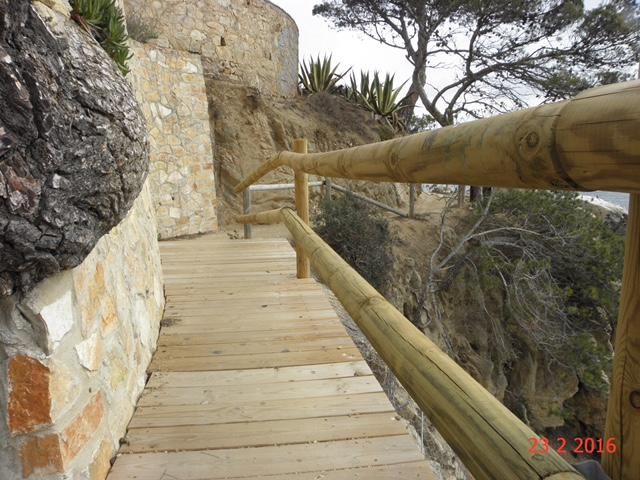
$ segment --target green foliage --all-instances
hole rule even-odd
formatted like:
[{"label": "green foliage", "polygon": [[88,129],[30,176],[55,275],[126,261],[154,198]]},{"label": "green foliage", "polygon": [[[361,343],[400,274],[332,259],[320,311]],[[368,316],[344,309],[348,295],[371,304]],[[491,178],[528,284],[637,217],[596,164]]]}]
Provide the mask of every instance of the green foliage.
[{"label": "green foliage", "polygon": [[[518,341],[532,342],[537,350],[547,353],[551,359],[573,367],[584,385],[603,392],[607,386],[602,372],[609,373],[611,356],[607,341],[616,321],[619,303],[619,288],[622,271],[624,241],[622,237],[614,232],[579,199],[576,194],[513,190],[500,192],[496,195],[483,223],[483,233],[475,237],[465,254],[477,269],[481,286],[487,296],[497,288],[504,288],[510,321],[509,332],[511,339],[503,339],[501,343],[514,345]],[[482,207],[478,207],[477,216],[482,215]]]},{"label": "green foliage", "polygon": [[381,80],[380,75],[377,71],[371,76],[369,72],[361,72],[359,84],[353,73],[350,78],[350,86],[346,97],[359,104],[371,112],[388,120],[393,127],[404,128],[397,114],[404,108],[402,99],[398,100],[401,90],[407,82],[406,81],[398,87],[394,86],[395,75],[386,74],[384,80]]},{"label": "green foliage", "polygon": [[132,12],[127,14],[127,28],[130,39],[131,38],[142,43],[146,43],[151,40],[158,38],[156,22],[151,21],[144,18],[137,12]]},{"label": "green foliage", "polygon": [[338,196],[333,200],[324,200],[321,204],[315,227],[317,232],[336,252],[377,289],[382,287],[392,266],[391,247],[391,239],[387,220],[378,212],[373,210],[369,205],[351,195]]},{"label": "green foliage", "polygon": [[299,75],[299,82],[307,93],[313,93],[326,92],[331,93],[335,92],[338,82],[348,73],[350,69],[342,73],[337,73],[340,64],[333,66],[331,56],[326,56],[321,60],[319,54],[317,58],[310,57],[308,61],[303,61],[301,65],[301,72]]},{"label": "green foliage", "polygon": [[419,133],[425,131],[430,130],[437,127],[437,123],[431,115],[426,114],[417,115],[413,114],[407,123],[406,131],[411,134]]},{"label": "green foliage", "polygon": [[118,66],[124,76],[130,72],[127,63],[131,56],[127,42],[128,38],[126,30],[124,16],[121,9],[115,4],[115,0],[70,0],[72,18],[97,40]]}]

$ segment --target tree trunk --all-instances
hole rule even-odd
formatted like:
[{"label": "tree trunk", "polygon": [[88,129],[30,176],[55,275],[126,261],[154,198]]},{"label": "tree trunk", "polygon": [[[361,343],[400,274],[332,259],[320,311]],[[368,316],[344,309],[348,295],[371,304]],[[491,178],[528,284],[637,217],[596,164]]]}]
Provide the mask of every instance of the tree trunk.
[{"label": "tree trunk", "polygon": [[482,188],[477,186],[471,186],[470,189],[470,203],[474,203],[478,201],[482,201],[483,195]]}]

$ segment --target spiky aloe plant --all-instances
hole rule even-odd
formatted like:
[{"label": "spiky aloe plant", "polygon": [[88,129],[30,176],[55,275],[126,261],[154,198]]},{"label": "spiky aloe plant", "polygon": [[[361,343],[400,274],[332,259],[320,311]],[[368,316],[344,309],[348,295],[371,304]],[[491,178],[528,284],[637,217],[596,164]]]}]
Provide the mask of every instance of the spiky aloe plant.
[{"label": "spiky aloe plant", "polygon": [[309,62],[303,61],[301,65],[301,72],[299,76],[299,82],[305,91],[311,93],[328,92],[332,92],[336,89],[337,83],[351,70],[349,69],[342,73],[337,73],[340,64],[332,65],[332,56],[326,56],[321,60],[319,54],[316,59],[310,56]]},{"label": "spiky aloe plant", "polygon": [[127,63],[131,56],[127,42],[127,35],[124,16],[122,10],[116,5],[115,0],[68,0],[72,8],[71,17],[99,42],[104,49],[116,63],[124,76],[130,72]]},{"label": "spiky aloe plant", "polygon": [[395,75],[386,74],[384,80],[381,80],[380,74],[375,71],[372,77],[369,72],[361,72],[360,77],[360,83],[357,82],[355,75],[351,75],[350,82],[351,85],[350,90],[352,96],[355,101],[371,112],[388,120],[394,128],[405,128],[399,118],[398,113],[404,108],[403,103],[403,99],[398,100],[401,90],[407,82],[406,81],[398,87],[395,87]]}]

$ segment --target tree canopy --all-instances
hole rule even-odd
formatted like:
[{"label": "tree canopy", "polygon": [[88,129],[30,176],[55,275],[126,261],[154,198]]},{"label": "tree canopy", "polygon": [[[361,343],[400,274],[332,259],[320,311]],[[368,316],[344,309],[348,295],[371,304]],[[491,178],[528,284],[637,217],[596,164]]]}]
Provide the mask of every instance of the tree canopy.
[{"label": "tree canopy", "polygon": [[[631,77],[630,66],[638,59],[639,45],[638,0],[609,0],[593,9],[585,9],[582,0],[329,0],[315,4],[313,14],[323,16],[339,28],[357,30],[382,43],[403,51],[413,67],[412,83],[406,100],[412,108],[420,98],[431,118],[441,126],[450,125],[461,119],[477,118],[525,107],[534,96],[552,100],[568,97],[590,86],[623,80]],[[443,84],[434,84],[434,71],[448,69],[449,79]]]}]

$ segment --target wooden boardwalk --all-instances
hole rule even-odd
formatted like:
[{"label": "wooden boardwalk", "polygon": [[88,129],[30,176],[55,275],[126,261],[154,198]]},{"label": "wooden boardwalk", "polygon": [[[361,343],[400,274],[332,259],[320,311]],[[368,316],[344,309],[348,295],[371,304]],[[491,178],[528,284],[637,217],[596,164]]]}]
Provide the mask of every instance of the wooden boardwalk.
[{"label": "wooden boardwalk", "polygon": [[284,239],[229,240],[221,234],[161,243],[167,298],[167,306],[158,348],[150,368],[152,374],[129,427],[126,439],[108,480],[138,479],[143,480],[265,479],[276,480],[433,479],[431,470],[350,338],[318,282],[295,279],[295,252]]}]

